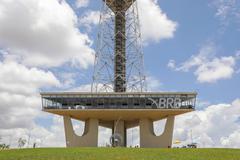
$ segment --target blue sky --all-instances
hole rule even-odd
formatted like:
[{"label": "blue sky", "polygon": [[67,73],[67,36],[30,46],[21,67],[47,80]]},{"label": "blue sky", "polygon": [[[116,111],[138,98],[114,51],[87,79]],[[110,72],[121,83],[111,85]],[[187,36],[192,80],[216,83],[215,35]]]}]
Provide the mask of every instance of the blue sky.
[{"label": "blue sky", "polygon": [[[159,78],[163,81],[166,86],[166,89],[187,90],[193,89],[198,91],[200,99],[215,103],[226,102],[230,102],[239,96],[238,93],[237,85],[239,81],[239,74],[235,73],[229,80],[223,80],[219,79],[216,83],[200,83],[196,81],[196,77],[194,77],[192,72],[186,73],[180,73],[172,72],[166,69],[166,64],[169,59],[174,59],[180,63],[185,61],[189,57],[198,53],[201,48],[212,43],[217,49],[215,55],[216,57],[227,56],[234,56],[239,48],[239,24],[235,21],[238,19],[232,20],[230,16],[226,18],[229,24],[225,27],[219,17],[216,16],[216,8],[208,1],[195,2],[191,1],[161,1],[161,8],[173,19],[178,22],[179,26],[175,34],[174,38],[161,43],[148,49],[144,52],[153,52],[157,50],[159,58],[155,58],[162,64],[160,68]],[[180,80],[177,83],[175,77]]]},{"label": "blue sky", "polygon": [[[158,91],[198,91],[198,103],[196,112],[179,117],[175,126],[174,139],[179,139],[185,142],[189,142],[189,131],[193,130],[197,142],[203,147],[239,147],[240,142],[234,140],[240,136],[239,114],[240,110],[239,90],[240,75],[240,2],[236,0],[205,0],[199,1],[183,0],[179,1],[169,0],[139,0],[140,22],[142,26],[145,73],[151,90]],[[12,146],[16,145],[16,139],[22,136],[26,138],[30,132],[33,136],[32,143],[36,141],[41,146],[64,146],[64,137],[61,117],[55,116],[41,112],[41,103],[38,91],[58,91],[67,90],[84,91],[89,90],[93,73],[94,51],[96,43],[96,36],[98,29],[98,19],[102,1],[84,0],[20,0],[16,4],[12,1],[2,0],[0,6],[0,102],[1,116],[0,120],[5,123],[0,124],[0,136],[4,142],[8,143],[11,136]],[[226,119],[224,123],[217,127],[213,125],[222,118]],[[77,129],[82,130],[82,125],[76,126]],[[103,130],[102,135],[109,134]],[[155,130],[161,130],[160,126]],[[222,128],[227,128],[224,132]]]}]

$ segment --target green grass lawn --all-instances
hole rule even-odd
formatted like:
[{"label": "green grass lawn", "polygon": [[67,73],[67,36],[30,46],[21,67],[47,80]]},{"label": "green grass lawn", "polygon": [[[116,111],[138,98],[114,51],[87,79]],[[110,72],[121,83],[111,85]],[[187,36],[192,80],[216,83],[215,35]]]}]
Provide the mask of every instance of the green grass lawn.
[{"label": "green grass lawn", "polygon": [[40,149],[30,149],[8,150],[0,151],[0,160],[240,160],[240,149],[151,149],[129,148],[42,148]]}]

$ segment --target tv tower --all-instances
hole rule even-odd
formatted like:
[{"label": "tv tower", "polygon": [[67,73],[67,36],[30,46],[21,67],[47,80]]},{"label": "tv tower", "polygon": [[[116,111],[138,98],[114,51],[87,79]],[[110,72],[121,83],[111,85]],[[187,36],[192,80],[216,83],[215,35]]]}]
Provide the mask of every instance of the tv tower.
[{"label": "tv tower", "polygon": [[[98,127],[100,126],[112,129],[112,135],[109,139],[112,146],[119,146],[123,147],[127,146],[127,129],[139,126],[140,147],[168,148],[172,146],[172,140],[175,116],[189,112],[194,111],[195,107],[197,92],[146,92],[146,85],[143,64],[143,54],[141,44],[141,36],[138,12],[137,0],[103,0],[103,5],[100,17],[100,22],[95,59],[93,80],[92,85],[92,92],[41,92],[43,111],[63,116],[66,141],[66,147],[98,147]],[[162,135],[156,136],[154,132],[153,121],[166,119],[165,128]],[[73,119],[85,122],[85,127],[82,137],[75,133],[71,119]]]}]

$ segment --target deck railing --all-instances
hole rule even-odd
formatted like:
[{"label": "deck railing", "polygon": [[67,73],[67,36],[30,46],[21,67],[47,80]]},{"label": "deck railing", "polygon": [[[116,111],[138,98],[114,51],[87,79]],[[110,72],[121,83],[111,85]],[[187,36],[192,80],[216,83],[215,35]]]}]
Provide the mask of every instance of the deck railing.
[{"label": "deck railing", "polygon": [[111,96],[105,95],[67,95],[62,95],[50,94],[48,95],[42,95],[42,105],[43,109],[69,109],[73,110],[94,109],[195,109],[196,101],[196,94],[165,94],[167,95],[161,94],[157,95],[157,94],[152,95],[150,94],[134,95],[128,94],[130,95],[109,95]]}]

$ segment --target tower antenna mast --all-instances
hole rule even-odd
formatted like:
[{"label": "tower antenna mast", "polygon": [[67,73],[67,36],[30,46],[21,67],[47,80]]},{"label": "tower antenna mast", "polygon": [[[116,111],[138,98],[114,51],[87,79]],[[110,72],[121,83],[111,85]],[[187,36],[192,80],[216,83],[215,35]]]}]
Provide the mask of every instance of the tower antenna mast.
[{"label": "tower antenna mast", "polygon": [[124,92],[128,91],[133,92],[141,92],[146,90],[145,81],[143,61],[143,55],[141,43],[141,39],[140,26],[139,22],[137,0],[103,0],[103,5],[100,18],[100,29],[97,37],[97,46],[95,60],[93,80],[92,87],[92,92]]}]

